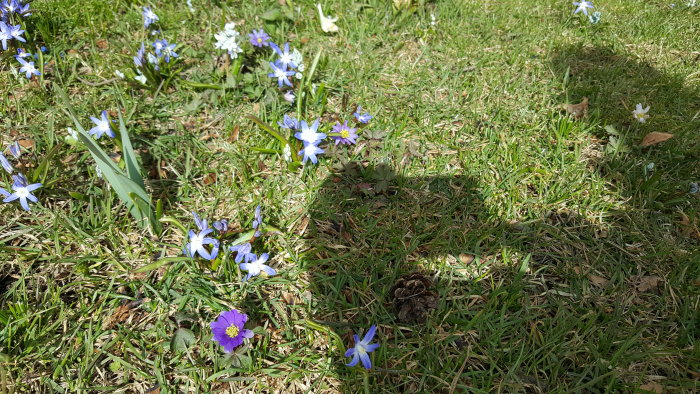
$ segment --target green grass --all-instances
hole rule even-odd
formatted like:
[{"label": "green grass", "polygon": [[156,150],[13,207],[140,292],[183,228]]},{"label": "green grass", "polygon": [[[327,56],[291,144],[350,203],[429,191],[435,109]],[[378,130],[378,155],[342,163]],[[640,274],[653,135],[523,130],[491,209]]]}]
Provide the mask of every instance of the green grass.
[{"label": "green grass", "polygon": [[[147,35],[141,24],[140,1],[36,0],[27,27],[31,41],[50,47],[44,86],[13,76],[14,59],[4,57],[0,70],[2,146],[18,138],[34,142],[24,155],[25,172],[45,183],[29,213],[15,204],[0,204],[0,392],[143,392],[155,387],[169,392],[632,392],[655,382],[669,392],[696,392],[699,385],[700,241],[680,219],[699,220],[700,200],[688,192],[690,182],[699,182],[700,79],[697,48],[698,8],[672,7],[668,1],[596,0],[603,19],[596,27],[572,14],[571,1],[435,1],[416,7],[415,12],[395,12],[389,0],[323,1],[325,13],[340,17],[338,35],[322,33],[313,0],[294,0],[291,20],[264,22],[259,16],[279,6],[279,1],[192,1],[197,11],[192,16],[183,2],[150,1],[167,39],[180,45],[181,75],[156,93],[119,80],[91,87],[131,67],[133,55]],[[267,251],[280,275],[246,281],[231,257],[216,262],[182,259],[142,273],[136,270],[163,258],[181,256],[185,238],[180,228],[167,222],[159,238],[138,226],[118,198],[95,173],[94,162],[86,150],[63,142],[71,122],[50,82],[63,86],[84,126],[103,109],[123,113],[150,192],[164,203],[165,214],[192,228],[191,210],[212,219],[228,218],[234,231],[249,229],[256,204],[261,204],[266,222],[280,230],[256,242],[255,251]],[[287,40],[302,51],[307,64],[323,50],[314,82],[328,89],[328,103],[306,105],[304,119],[347,113],[359,103],[375,116],[355,147],[328,150],[319,165],[290,170],[281,156],[253,150],[283,148],[246,116],[251,114],[272,125],[292,111],[261,67],[246,62],[246,77],[234,88],[217,69],[213,35],[232,19],[242,34],[263,26],[276,42]],[[434,280],[440,303],[425,321],[410,325],[399,322],[389,293],[398,276],[420,269]],[[232,358],[211,340],[210,322],[231,307],[244,311],[257,335]],[[347,368],[343,354],[353,335],[379,325],[373,369]],[[576,121],[560,111],[562,103],[578,103],[585,96],[590,99],[589,117]],[[638,147],[645,134],[655,131],[674,133],[673,139],[649,148]],[[637,102],[652,106],[648,123],[638,124],[630,115]],[[122,322],[108,324],[118,307],[139,300]],[[177,332],[194,334],[181,351],[174,345]],[[196,88],[182,80],[226,86],[223,90]],[[639,284],[651,275],[662,279],[646,291]],[[3,172],[1,186],[7,188],[10,177]],[[467,265],[459,254],[476,256]]]}]

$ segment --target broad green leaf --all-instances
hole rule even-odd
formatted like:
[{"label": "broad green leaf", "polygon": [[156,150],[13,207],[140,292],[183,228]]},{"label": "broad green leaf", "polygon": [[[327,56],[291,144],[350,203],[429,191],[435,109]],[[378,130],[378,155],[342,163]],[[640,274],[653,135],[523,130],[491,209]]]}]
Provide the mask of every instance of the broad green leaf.
[{"label": "broad green leaf", "polygon": [[184,328],[179,328],[175,333],[171,342],[171,351],[178,353],[186,351],[189,346],[196,342],[196,338],[194,334],[191,330]]}]

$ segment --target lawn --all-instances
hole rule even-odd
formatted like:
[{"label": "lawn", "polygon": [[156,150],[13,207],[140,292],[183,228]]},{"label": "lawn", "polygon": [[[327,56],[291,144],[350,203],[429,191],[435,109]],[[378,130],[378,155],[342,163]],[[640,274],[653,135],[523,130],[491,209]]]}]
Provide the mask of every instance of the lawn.
[{"label": "lawn", "polygon": [[[386,392],[698,392],[700,383],[700,169],[700,1],[595,0],[586,15],[568,0],[322,0],[324,25],[314,0],[180,1],[102,0],[33,0],[29,12],[5,13],[4,31],[19,24],[24,42],[10,38],[0,54],[0,148],[11,167],[0,171],[2,198],[38,182],[27,212],[18,200],[0,204],[0,392],[261,392],[265,393]],[[229,352],[211,324],[233,309],[248,316],[244,326],[226,325],[245,340]],[[350,365],[345,351],[375,325],[370,368]],[[287,41],[297,64],[280,65]],[[266,252],[271,274],[255,275]],[[252,30],[263,29],[269,38],[249,41]],[[249,245],[256,257],[228,247]],[[158,16],[145,19],[143,6]],[[17,61],[18,47],[30,54]],[[265,44],[277,43],[282,56]]]}]

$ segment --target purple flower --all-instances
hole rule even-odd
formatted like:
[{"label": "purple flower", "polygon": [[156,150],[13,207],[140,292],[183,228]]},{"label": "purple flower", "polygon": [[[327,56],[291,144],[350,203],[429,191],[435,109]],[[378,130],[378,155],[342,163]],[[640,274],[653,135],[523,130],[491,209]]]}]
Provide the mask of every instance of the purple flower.
[{"label": "purple flower", "polygon": [[213,340],[223,347],[225,351],[229,353],[242,344],[244,339],[248,339],[253,337],[254,333],[250,330],[243,328],[248,318],[246,314],[243,314],[234,309],[233,310],[221,313],[216,321],[209,324],[213,333]]},{"label": "purple flower", "polygon": [[356,112],[352,114],[356,117],[356,118],[359,123],[368,124],[369,120],[373,118],[373,116],[368,113],[362,114],[361,115],[362,110],[362,106],[358,106]]},{"label": "purple flower", "polygon": [[8,196],[2,201],[6,203],[19,199],[20,200],[20,204],[25,211],[30,211],[30,209],[27,200],[35,203],[39,201],[37,199],[31,192],[41,187],[43,184],[37,183],[29,185],[25,176],[21,173],[16,176],[13,176],[14,181],[12,187],[13,193],[9,193],[3,189],[2,194]]},{"label": "purple flower", "polygon": [[301,131],[294,134],[296,138],[306,143],[313,144],[317,144],[326,137],[326,134],[317,132],[319,125],[320,119],[316,119],[313,124],[309,126],[306,121],[301,121],[300,124]]},{"label": "purple flower", "polygon": [[296,119],[285,114],[282,122],[278,121],[278,125],[282,128],[287,129],[296,130],[300,128],[300,122]]},{"label": "purple flower", "polygon": [[[206,236],[214,231],[213,229],[207,229],[196,233],[192,230],[189,231],[190,242],[186,246],[184,252],[188,257],[194,258],[197,253],[202,257],[209,260],[213,260],[217,257],[219,249],[219,241],[213,238]],[[212,245],[211,252],[204,247],[204,245]]]},{"label": "purple flower", "polygon": [[346,365],[352,367],[358,364],[361,360],[364,368],[369,369],[373,366],[368,354],[369,353],[377,349],[380,345],[380,343],[370,344],[376,332],[376,325],[372,325],[367,333],[361,341],[357,335],[353,336],[355,342],[355,346],[347,350],[345,354],[346,357],[352,357],[352,360]]},{"label": "purple flower", "polygon": [[251,253],[252,247],[251,242],[247,242],[239,245],[229,246],[229,251],[238,253],[237,254],[235,260],[234,259],[235,263],[240,263],[247,255]]},{"label": "purple flower", "polygon": [[134,62],[137,67],[141,67],[144,65],[144,61],[145,47],[144,43],[142,41],[140,49],[137,52],[136,56],[133,57]]},{"label": "purple flower", "polygon": [[293,71],[287,71],[287,66],[281,62],[277,64],[270,62],[270,66],[274,72],[268,74],[269,77],[276,78],[278,79],[278,86],[281,88],[284,84],[290,87],[293,87],[288,77],[293,75],[296,73]]},{"label": "purple flower", "polygon": [[287,90],[289,91],[285,92],[283,96],[284,100],[292,104],[293,104],[296,98],[295,94],[293,90]]},{"label": "purple flower", "polygon": [[577,6],[576,11],[575,9],[574,14],[576,14],[579,12],[583,12],[583,14],[587,16],[588,14],[588,8],[594,8],[594,5],[589,1],[583,0],[579,2],[573,2],[573,5]]},{"label": "purple flower", "polygon": [[346,120],[342,125],[338,122],[333,128],[333,132],[340,134],[337,136],[331,136],[335,141],[335,145],[341,143],[349,145],[351,144],[355,144],[358,136],[355,132],[357,128],[350,128]]},{"label": "purple flower", "polygon": [[153,45],[157,56],[164,57],[166,63],[169,63],[171,55],[174,58],[178,57],[178,54],[174,52],[176,44],[168,44],[170,43],[165,39],[155,41]]},{"label": "purple flower", "polygon": [[325,151],[317,146],[318,145],[304,142],[304,148],[298,154],[303,156],[302,163],[306,163],[307,160],[311,160],[312,163],[315,164],[318,162],[317,155],[323,153]]},{"label": "purple flower", "polygon": [[21,42],[26,42],[26,41],[21,35],[24,31],[25,30],[21,30],[21,25],[12,25],[8,24],[9,29],[9,33],[11,37]]},{"label": "purple flower", "polygon": [[148,27],[149,25],[154,23],[158,21],[159,17],[149,8],[151,7],[143,7],[142,15],[144,20],[144,27]]},{"label": "purple flower", "polygon": [[37,75],[37,76],[41,74],[35,67],[34,62],[30,61],[29,62],[21,58],[16,59],[22,65],[19,70],[20,73],[25,73],[25,75],[27,79],[31,79],[33,75]]},{"label": "purple flower", "polygon": [[263,224],[260,205],[259,204],[256,208],[253,221],[252,224],[253,229],[256,229],[254,236],[257,237],[261,236],[262,234],[261,232]]},{"label": "purple flower", "polygon": [[109,120],[107,116],[107,112],[103,110],[101,114],[101,118],[99,119],[94,117],[90,117],[92,121],[97,125],[88,131],[89,135],[96,135],[98,139],[102,137],[105,133],[106,134],[113,139],[115,137],[115,133],[111,129]]},{"label": "purple flower", "polygon": [[18,142],[16,141],[9,146],[10,153],[18,160],[21,155],[21,148]]},{"label": "purple flower", "polygon": [[285,43],[283,52],[274,42],[269,42],[270,47],[278,54],[280,58],[279,58],[278,62],[284,65],[286,71],[286,68],[296,68],[297,66],[293,61],[293,57],[289,50],[289,43]]},{"label": "purple flower", "polygon": [[248,273],[244,279],[245,282],[252,277],[257,276],[262,272],[264,272],[269,275],[272,276],[276,274],[276,270],[275,270],[264,263],[269,259],[269,255],[266,253],[261,254],[259,258],[254,254],[246,254],[245,258],[246,262],[239,265],[240,270],[248,271]]},{"label": "purple flower", "polygon": [[268,41],[271,37],[266,33],[265,33],[263,29],[261,29],[257,30],[259,31],[253,30],[253,32],[249,34],[250,38],[250,41],[253,46],[260,47],[267,46],[269,45]]},{"label": "purple flower", "polygon": [[2,152],[0,152],[0,165],[10,174],[12,174],[14,169],[13,168],[13,167]]}]

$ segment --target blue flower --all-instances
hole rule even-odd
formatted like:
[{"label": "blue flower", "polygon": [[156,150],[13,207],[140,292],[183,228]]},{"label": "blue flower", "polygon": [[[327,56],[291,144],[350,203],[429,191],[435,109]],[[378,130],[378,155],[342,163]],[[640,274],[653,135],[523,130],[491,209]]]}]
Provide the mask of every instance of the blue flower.
[{"label": "blue flower", "polygon": [[26,50],[22,48],[18,48],[17,51],[17,55],[13,56],[17,59],[28,57],[29,57],[32,55],[26,51]]},{"label": "blue flower", "polygon": [[7,50],[8,46],[7,41],[12,39],[12,35],[10,33],[10,27],[6,24],[4,22],[0,21],[0,40],[2,43],[3,50]]},{"label": "blue flower", "polygon": [[21,30],[21,25],[12,25],[8,24],[10,36],[18,41],[22,42],[26,42],[26,41],[21,35],[24,31],[25,30]]},{"label": "blue flower", "polygon": [[352,357],[352,360],[346,365],[352,367],[358,364],[361,360],[364,368],[369,369],[373,366],[368,354],[369,353],[377,349],[380,345],[380,343],[370,344],[376,332],[376,325],[372,325],[367,333],[361,341],[357,335],[353,336],[355,342],[355,346],[347,350],[345,354],[346,357]]},{"label": "blue flower", "polygon": [[195,222],[195,223],[200,230],[201,231],[207,230],[209,228],[208,225],[207,219],[201,219],[197,213],[193,212],[191,212],[194,218]]},{"label": "blue flower", "polygon": [[25,75],[27,79],[31,79],[33,75],[37,75],[37,76],[41,74],[35,67],[34,62],[30,61],[28,62],[22,58],[18,58],[17,60],[22,66],[19,70],[20,73],[25,73]]},{"label": "blue flower", "polygon": [[96,118],[91,116],[91,121],[97,125],[88,131],[89,135],[96,135],[98,139],[102,137],[105,133],[106,134],[113,139],[115,137],[115,133],[111,129],[109,120],[107,116],[107,112],[103,110],[101,114],[101,119]]},{"label": "blue flower", "polygon": [[289,91],[285,92],[283,96],[284,100],[292,104],[293,104],[296,98],[295,94],[293,90],[287,90]]},{"label": "blue flower", "polygon": [[265,262],[269,259],[269,255],[266,253],[261,254],[259,259],[257,255],[251,253],[246,255],[245,258],[246,262],[238,265],[240,269],[249,272],[243,280],[247,280],[252,277],[257,276],[262,272],[264,272],[269,275],[272,276],[276,274],[276,270],[265,264]]},{"label": "blue flower", "polygon": [[261,207],[259,204],[256,208],[253,221],[252,224],[253,229],[257,229],[254,235],[255,237],[259,237],[262,235],[261,230],[262,230],[263,222],[261,212]]},{"label": "blue flower", "polygon": [[306,163],[307,160],[311,160],[312,163],[315,164],[318,162],[317,155],[323,153],[325,151],[317,146],[317,145],[309,143],[304,143],[304,148],[298,154],[303,156],[302,163]]},{"label": "blue flower", "polygon": [[9,146],[10,153],[18,160],[21,155],[21,148],[18,142],[16,141]]},{"label": "blue flower", "polygon": [[152,24],[158,21],[159,21],[159,17],[149,8],[151,7],[143,7],[142,16],[143,14],[144,23],[144,27],[147,27]]},{"label": "blue flower", "polygon": [[293,75],[296,73],[293,71],[288,71],[286,65],[282,63],[277,64],[270,62],[270,66],[274,72],[268,74],[269,77],[276,78],[278,79],[278,86],[281,88],[284,84],[290,87],[293,87],[288,77]]},{"label": "blue flower", "polygon": [[299,139],[305,143],[316,144],[325,138],[326,138],[326,134],[317,132],[319,125],[320,119],[316,119],[310,127],[306,121],[300,121],[301,131],[294,134],[295,138]]},{"label": "blue flower", "polygon": [[588,8],[594,8],[594,5],[589,1],[583,0],[579,2],[573,2],[573,5],[577,6],[576,11],[575,9],[574,14],[578,14],[576,13],[581,12],[587,16],[588,14]]},{"label": "blue flower", "polygon": [[30,211],[30,209],[27,200],[35,203],[39,201],[31,192],[43,186],[41,183],[29,184],[25,176],[21,173],[16,176],[13,176],[14,181],[12,187],[13,193],[9,193],[3,189],[1,194],[8,196],[2,201],[6,203],[19,199],[20,200],[20,204],[25,211]]},{"label": "blue flower", "polygon": [[689,193],[692,194],[696,194],[700,192],[700,185],[696,182],[691,182],[690,184]]},{"label": "blue flower", "polygon": [[145,47],[144,43],[142,41],[140,49],[137,52],[136,56],[133,57],[134,62],[137,67],[141,67],[144,65],[144,61]]},{"label": "blue flower", "polygon": [[259,47],[267,46],[269,45],[268,41],[270,37],[262,28],[257,31],[254,29],[249,35],[250,39],[250,43],[254,46]]},{"label": "blue flower", "polygon": [[296,130],[300,128],[300,124],[299,120],[296,119],[285,114],[282,122],[278,121],[278,125],[282,128],[287,129]]},{"label": "blue flower", "polygon": [[269,44],[272,49],[280,56],[278,62],[285,66],[285,68],[296,68],[297,66],[293,61],[293,57],[289,50],[289,43],[285,43],[283,52],[275,43],[271,42]]},{"label": "blue flower", "polygon": [[[217,257],[219,249],[219,241],[213,238],[206,236],[214,231],[213,229],[207,229],[196,233],[192,230],[189,231],[189,238],[190,242],[186,245],[184,253],[193,259],[197,253],[202,257],[209,260],[213,260]],[[212,245],[211,252],[206,249],[203,245]]]},{"label": "blue flower", "polygon": [[0,165],[10,174],[12,174],[14,169],[10,162],[7,159],[1,151],[0,153]]},{"label": "blue flower", "polygon": [[174,51],[176,44],[169,44],[166,39],[165,39],[155,41],[153,45],[157,56],[164,57],[165,63],[169,63],[171,56],[175,58],[179,56]]},{"label": "blue flower", "polygon": [[373,116],[368,113],[362,114],[361,115],[362,110],[362,106],[358,106],[356,112],[352,114],[356,117],[356,118],[358,122],[365,124],[366,124],[370,121],[369,120],[373,118]]},{"label": "blue flower", "polygon": [[220,233],[227,232],[229,227],[228,225],[228,221],[225,219],[221,219],[223,220],[216,221],[212,223],[213,228],[220,232]]},{"label": "blue flower", "polygon": [[251,243],[247,242],[239,245],[230,246],[229,251],[238,253],[237,254],[235,260],[236,263],[240,263],[245,257],[246,256],[251,253],[252,247]]}]

